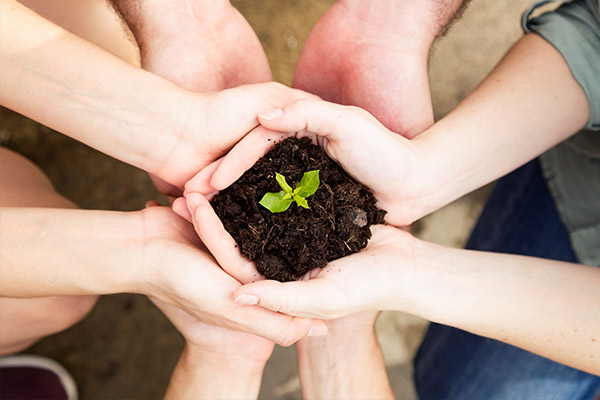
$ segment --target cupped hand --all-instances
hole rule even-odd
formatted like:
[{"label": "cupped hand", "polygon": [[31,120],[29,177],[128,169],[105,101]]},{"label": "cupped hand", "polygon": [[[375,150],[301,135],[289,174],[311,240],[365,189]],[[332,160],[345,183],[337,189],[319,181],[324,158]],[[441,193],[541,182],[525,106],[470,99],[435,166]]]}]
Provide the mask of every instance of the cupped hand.
[{"label": "cupped hand", "polygon": [[406,295],[401,292],[411,278],[413,265],[409,262],[411,258],[413,239],[411,235],[393,227],[377,225],[372,228],[373,236],[364,250],[346,257],[330,262],[326,267],[312,271],[308,279],[294,282],[281,282],[266,280],[250,283],[239,288],[232,294],[238,304],[255,304],[280,313],[313,318],[335,319],[366,310],[399,310],[407,307],[403,302]]},{"label": "cupped hand", "polygon": [[[356,105],[369,111],[391,130],[410,138],[420,133],[433,124],[433,116],[427,71],[427,63],[431,34],[425,29],[419,29],[419,19],[408,2],[388,1],[373,2],[338,0],[318,22],[305,43],[296,68],[293,86],[318,95],[326,100],[341,104]],[[425,21],[425,26],[434,25],[433,21]]]},{"label": "cupped hand", "polygon": [[418,139],[409,140],[387,129],[366,111],[355,107],[338,105],[322,101],[304,99],[295,102],[281,109],[274,109],[263,112],[259,116],[263,129],[258,129],[244,138],[220,161],[199,174],[186,185],[187,190],[208,193],[226,188],[236,180],[273,146],[275,141],[290,135],[313,137],[333,159],[337,161],[349,174],[372,190],[380,208],[387,211],[386,222],[396,226],[408,225],[432,210],[433,206],[428,201],[434,178],[427,175],[427,165],[418,145]]},{"label": "cupped hand", "polygon": [[139,36],[142,67],[188,90],[199,92],[210,92],[252,83],[267,82],[272,80],[270,68],[263,48],[255,33],[244,17],[226,0],[217,0],[205,1],[193,0],[154,7],[147,5],[144,16],[145,29],[143,25]]},{"label": "cupped hand", "polygon": [[[170,4],[145,2],[141,8],[141,27],[134,29],[140,49],[141,67],[168,80],[182,88],[193,92],[208,93],[253,83],[268,82],[272,80],[271,72],[265,53],[255,33],[243,16],[226,0],[192,1],[181,2],[175,1]],[[180,196],[182,192],[178,183],[172,184],[153,174],[149,175],[159,191],[170,196]]]},{"label": "cupped hand", "polygon": [[200,94],[179,90],[178,96],[167,104],[164,112],[168,121],[162,122],[160,127],[152,127],[163,132],[159,137],[154,138],[145,151],[146,160],[140,167],[172,185],[181,189],[185,183],[197,173],[224,154],[243,137],[258,126],[257,114],[266,108],[279,107],[301,98],[315,98],[299,90],[294,90],[277,83],[271,82],[259,84],[246,85],[210,94]]},{"label": "cupped hand", "polygon": [[180,308],[195,318],[207,324],[254,334],[282,345],[289,345],[309,334],[326,334],[326,327],[322,321],[291,317],[269,311],[259,307],[243,307],[233,302],[231,295],[241,284],[222,270],[212,257],[200,248],[201,244],[192,226],[166,207],[151,207],[142,211],[146,229],[143,263],[146,269],[146,282],[140,290],[144,294],[154,297],[168,305]]},{"label": "cupped hand", "polygon": [[149,298],[165,315],[182,335],[185,338],[187,346],[194,348],[194,352],[198,352],[202,354],[210,353],[228,359],[240,357],[250,360],[265,363],[269,359],[274,347],[274,343],[268,340],[249,333],[231,330],[217,326],[207,324],[193,317],[183,310],[179,308],[166,303],[154,297]]}]

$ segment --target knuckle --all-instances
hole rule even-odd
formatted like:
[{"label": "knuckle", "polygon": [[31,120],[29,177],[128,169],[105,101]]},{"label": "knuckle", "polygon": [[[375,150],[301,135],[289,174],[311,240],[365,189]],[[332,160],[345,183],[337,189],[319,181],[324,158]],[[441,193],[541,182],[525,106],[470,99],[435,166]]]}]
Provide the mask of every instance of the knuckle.
[{"label": "knuckle", "polygon": [[369,119],[372,115],[367,111],[362,108],[355,106],[347,106],[348,111],[355,117],[361,119]]}]

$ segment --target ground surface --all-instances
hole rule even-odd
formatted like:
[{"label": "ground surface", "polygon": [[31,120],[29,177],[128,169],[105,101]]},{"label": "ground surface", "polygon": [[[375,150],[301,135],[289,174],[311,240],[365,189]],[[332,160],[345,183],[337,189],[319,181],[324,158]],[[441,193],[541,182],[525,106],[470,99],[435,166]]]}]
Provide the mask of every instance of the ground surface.
[{"label": "ground surface", "polygon": [[[79,385],[82,399],[148,399],[161,397],[182,346],[182,339],[165,318],[144,297],[129,295],[104,296],[87,319],[70,330],[41,341],[27,352],[50,356],[63,363],[73,374]],[[10,112],[3,112],[0,133],[0,142],[32,159],[45,170],[59,191],[82,207],[89,209],[131,210],[140,209],[148,199],[161,199],[145,174]],[[518,23],[520,14],[531,1],[527,0],[502,0],[493,2],[474,2],[448,35],[437,43],[431,64],[431,82],[436,119],[442,117],[473,89],[521,33]],[[238,0],[234,2],[255,28],[265,47],[276,80],[290,85],[295,63],[306,36],[321,14],[332,4],[332,0]],[[409,362],[427,324],[417,318],[397,313],[383,313],[377,326],[393,386],[399,399],[413,398]],[[415,224],[415,233],[424,239],[453,246],[462,246],[485,198],[485,190],[466,197]],[[261,397],[267,399],[298,399],[300,395],[293,349],[277,348],[266,369]]]}]

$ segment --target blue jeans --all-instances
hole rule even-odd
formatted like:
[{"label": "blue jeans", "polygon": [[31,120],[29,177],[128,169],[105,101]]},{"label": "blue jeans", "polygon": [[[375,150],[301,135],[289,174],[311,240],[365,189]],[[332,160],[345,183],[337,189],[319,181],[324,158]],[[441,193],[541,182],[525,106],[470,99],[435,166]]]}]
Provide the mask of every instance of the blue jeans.
[{"label": "blue jeans", "polygon": [[[420,399],[453,399],[484,400],[499,399],[594,400],[600,391],[600,378],[557,363],[504,343],[443,325],[432,323],[414,361],[415,383]],[[560,219],[541,172],[538,161],[534,160],[497,182],[467,244],[467,248],[479,250],[526,255],[571,262],[577,262],[569,241],[568,234]]]}]

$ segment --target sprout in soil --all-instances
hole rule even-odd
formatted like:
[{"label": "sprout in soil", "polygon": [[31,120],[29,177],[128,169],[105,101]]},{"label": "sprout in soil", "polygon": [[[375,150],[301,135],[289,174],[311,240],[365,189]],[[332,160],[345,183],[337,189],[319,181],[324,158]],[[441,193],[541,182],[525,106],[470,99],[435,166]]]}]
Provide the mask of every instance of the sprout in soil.
[{"label": "sprout in soil", "polygon": [[294,189],[287,183],[283,175],[276,173],[276,181],[283,190],[277,193],[271,192],[266,193],[260,201],[259,204],[266,208],[273,213],[279,213],[287,210],[294,200],[298,206],[308,209],[309,207],[306,198],[314,194],[317,190],[320,184],[319,174],[319,170],[312,170],[314,171],[305,172],[301,180]]}]

